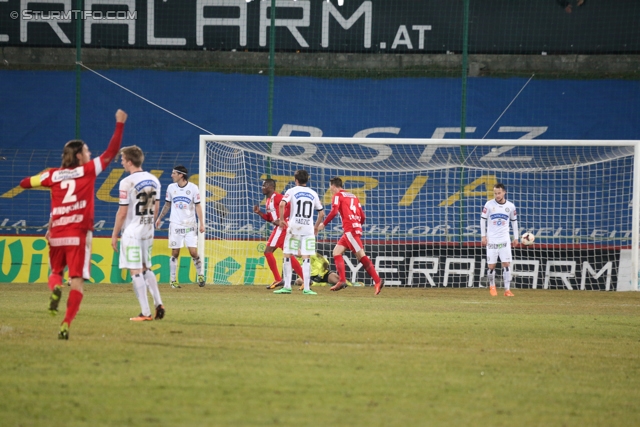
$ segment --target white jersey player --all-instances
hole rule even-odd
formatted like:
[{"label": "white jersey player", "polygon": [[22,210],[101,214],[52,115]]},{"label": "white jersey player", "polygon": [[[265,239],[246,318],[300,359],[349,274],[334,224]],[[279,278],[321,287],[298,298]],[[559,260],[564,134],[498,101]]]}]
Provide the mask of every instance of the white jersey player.
[{"label": "white jersey player", "polygon": [[[135,292],[140,304],[141,312],[139,316],[129,319],[133,321],[146,321],[153,320],[147,297],[147,286],[152,294],[156,311],[155,319],[160,319],[164,317],[165,312],[160,295],[155,274],[149,270],[152,264],[151,257],[154,235],[154,224],[159,208],[159,198],[161,187],[159,180],[148,172],[142,170],[142,164],[144,157],[142,150],[136,146],[121,148],[122,165],[130,175],[121,181],[119,187],[119,206],[112,236],[112,246],[114,250],[119,251],[119,268],[130,270]],[[122,230],[120,246],[117,245],[118,236]]]},{"label": "white jersey player", "polygon": [[[188,170],[183,165],[175,166],[171,175],[173,183],[169,185],[166,194],[164,207],[156,222],[156,227],[159,228],[161,219],[166,215],[167,211],[171,208],[169,231],[169,247],[172,251],[170,262],[170,282],[172,288],[181,288],[176,279],[177,266],[180,250],[184,245],[188,248],[196,271],[197,279],[200,287],[205,287],[205,282],[203,268],[203,264],[198,254],[197,245],[198,231],[204,233],[205,229],[199,191],[196,185],[188,181]],[[199,221],[196,222],[196,215]]]},{"label": "white jersey player", "polygon": [[[296,186],[287,191],[280,202],[279,211],[280,227],[287,229],[283,250],[284,256],[283,274],[284,278],[284,288],[273,292],[287,294],[291,293],[292,268],[290,259],[291,255],[300,255],[303,259],[302,269],[304,284],[304,294],[315,295],[314,291],[310,290],[310,256],[316,253],[316,241],[315,236],[317,228],[322,222],[324,215],[324,209],[317,193],[313,190],[306,187],[309,177],[307,170],[298,170],[294,175]],[[285,218],[284,214],[286,205],[289,205],[289,218]],[[314,211],[318,211],[318,219],[314,223]]]},{"label": "white jersey player", "polygon": [[517,214],[515,205],[505,199],[506,191],[503,184],[499,183],[494,185],[494,198],[486,203],[483,209],[481,217],[481,227],[482,245],[486,247],[488,270],[487,275],[490,287],[490,295],[497,296],[495,284],[495,268],[499,257],[502,265],[505,291],[504,296],[514,296],[510,289],[511,273],[510,268],[510,264],[512,260],[511,245],[509,230],[510,226],[513,230],[514,235],[513,244],[515,247],[518,243],[518,231]]}]

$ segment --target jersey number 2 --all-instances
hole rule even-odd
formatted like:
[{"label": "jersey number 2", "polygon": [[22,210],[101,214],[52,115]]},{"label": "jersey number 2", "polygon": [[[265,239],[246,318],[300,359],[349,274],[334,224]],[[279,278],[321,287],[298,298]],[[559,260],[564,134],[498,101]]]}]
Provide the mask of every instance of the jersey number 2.
[{"label": "jersey number 2", "polygon": [[76,195],[74,194],[75,190],[76,184],[75,180],[71,179],[72,180],[65,180],[61,181],[60,186],[61,189],[67,189],[67,191],[62,202],[64,204],[73,203],[77,201]]}]

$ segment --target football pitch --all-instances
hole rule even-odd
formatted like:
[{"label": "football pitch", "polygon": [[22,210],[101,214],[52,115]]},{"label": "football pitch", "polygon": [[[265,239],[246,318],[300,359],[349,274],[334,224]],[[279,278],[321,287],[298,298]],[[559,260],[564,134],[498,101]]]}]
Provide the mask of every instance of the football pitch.
[{"label": "football pitch", "polygon": [[[259,286],[187,286],[177,290],[160,284],[167,316],[161,321],[134,323],[128,320],[140,312],[131,285],[87,285],[81,309],[71,328],[69,342],[56,339],[64,309],[53,319],[47,312],[49,291],[45,284],[2,284],[0,303],[0,425],[7,426],[547,426],[640,426],[640,293],[593,292],[550,290],[514,290],[515,298],[491,297],[485,289],[410,289],[386,288],[375,298],[372,288],[349,288],[333,294],[327,287],[315,288],[319,295],[277,295]],[[69,288],[65,288],[61,308],[65,306]]]}]

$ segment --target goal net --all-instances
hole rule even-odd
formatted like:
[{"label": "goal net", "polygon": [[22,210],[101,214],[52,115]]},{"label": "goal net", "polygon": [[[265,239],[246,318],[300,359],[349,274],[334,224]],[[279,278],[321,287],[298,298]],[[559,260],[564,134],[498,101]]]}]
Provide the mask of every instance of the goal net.
[{"label": "goal net", "polygon": [[[480,234],[480,216],[485,203],[493,197],[493,184],[503,183],[507,191],[506,198],[515,204],[518,214],[519,235],[531,232],[535,237],[533,245],[513,247],[512,288],[541,289],[637,290],[639,206],[637,153],[639,141],[487,140],[224,136],[200,136],[200,187],[206,189],[205,214],[207,231],[201,240],[207,260],[207,281],[220,284],[269,284],[274,279],[263,256],[266,240],[274,226],[252,212],[254,204],[265,210],[261,186],[265,178],[276,180],[276,191],[283,193],[294,184],[293,175],[297,169],[306,169],[310,175],[308,186],[319,193],[328,214],[330,207],[329,179],[341,177],[346,190],[357,195],[366,213],[362,236],[366,251],[387,286],[418,287],[486,287],[486,260]],[[318,250],[332,262],[332,249],[341,235],[341,222],[338,215],[318,237]],[[345,254],[348,280],[373,285],[353,254]],[[500,286],[501,268],[499,262],[496,277]]]}]

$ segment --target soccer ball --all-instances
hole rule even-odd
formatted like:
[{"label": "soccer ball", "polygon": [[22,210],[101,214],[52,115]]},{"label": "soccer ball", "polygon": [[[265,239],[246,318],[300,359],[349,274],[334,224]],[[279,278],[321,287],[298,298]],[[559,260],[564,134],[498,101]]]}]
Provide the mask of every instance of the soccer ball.
[{"label": "soccer ball", "polygon": [[527,232],[523,234],[521,238],[521,243],[526,246],[532,245],[533,244],[535,240],[535,236],[531,233],[529,232]]}]

